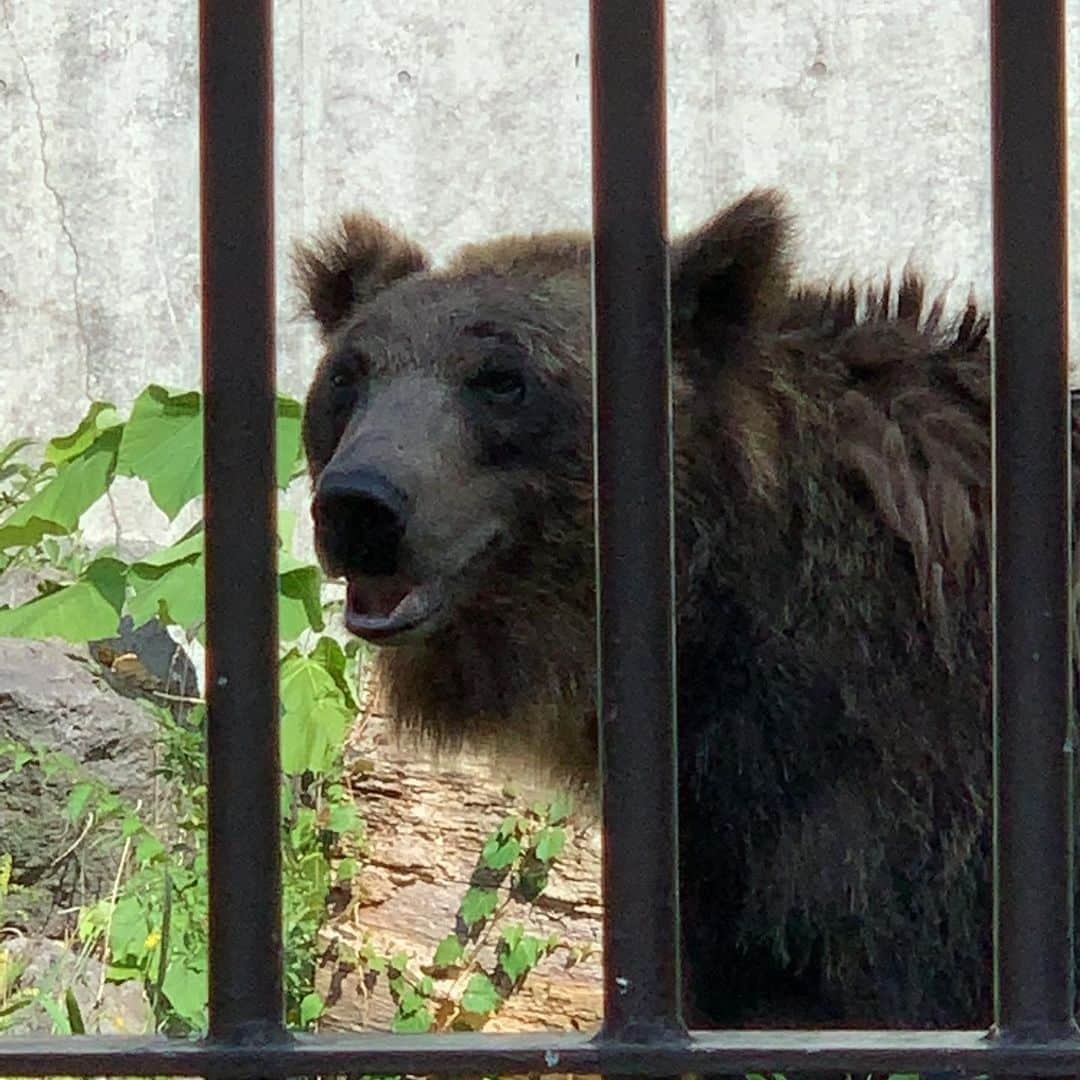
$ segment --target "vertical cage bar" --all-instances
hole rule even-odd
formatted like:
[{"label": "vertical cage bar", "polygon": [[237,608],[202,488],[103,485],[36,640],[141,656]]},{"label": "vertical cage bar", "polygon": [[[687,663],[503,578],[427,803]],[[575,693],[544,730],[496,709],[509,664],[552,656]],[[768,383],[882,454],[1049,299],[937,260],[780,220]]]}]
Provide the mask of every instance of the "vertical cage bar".
[{"label": "vertical cage bar", "polygon": [[210,1029],[213,1039],[262,1041],[283,1034],[277,634],[271,0],[200,0],[200,85],[202,296],[205,473],[210,925]]},{"label": "vertical cage bar", "polygon": [[995,741],[995,1013],[1005,1037],[1046,1038],[1072,1030],[1072,674],[1070,648],[1070,462],[1067,342],[1065,88],[1063,0],[993,0],[991,9],[994,249]]},{"label": "vertical cage bar", "polygon": [[591,0],[596,505],[597,509],[599,704],[605,835],[603,874],[605,905],[605,1034],[633,1040],[681,1034],[678,912],[674,665],[672,460],[664,58],[664,5],[662,0]]}]

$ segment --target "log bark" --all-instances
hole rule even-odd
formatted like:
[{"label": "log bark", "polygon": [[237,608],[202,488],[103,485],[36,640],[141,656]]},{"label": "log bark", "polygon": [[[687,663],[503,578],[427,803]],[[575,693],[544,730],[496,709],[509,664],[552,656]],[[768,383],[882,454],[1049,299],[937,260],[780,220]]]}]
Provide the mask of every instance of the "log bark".
[{"label": "log bark", "polygon": [[[384,974],[375,974],[357,956],[406,954],[411,978],[432,975],[437,1027],[448,1026],[470,973],[444,976],[430,965],[440,941],[459,927],[458,908],[473,879],[483,845],[506,816],[523,811],[545,792],[542,784],[517,781],[491,757],[469,751],[443,758],[398,739],[377,706],[349,739],[347,766],[359,810],[367,824],[366,844],[350,888],[338,898],[343,908],[324,930],[325,961],[316,984],[327,1005],[320,1026],[325,1030],[389,1029],[396,1008]],[[596,1030],[602,1017],[601,966],[600,831],[593,808],[579,808],[567,823],[568,840],[539,898],[529,903],[507,900],[489,928],[477,953],[478,969],[490,974],[495,968],[495,948],[501,926],[523,923],[526,933],[545,939],[554,934],[562,944],[525,976],[481,1027],[485,1031]]]}]

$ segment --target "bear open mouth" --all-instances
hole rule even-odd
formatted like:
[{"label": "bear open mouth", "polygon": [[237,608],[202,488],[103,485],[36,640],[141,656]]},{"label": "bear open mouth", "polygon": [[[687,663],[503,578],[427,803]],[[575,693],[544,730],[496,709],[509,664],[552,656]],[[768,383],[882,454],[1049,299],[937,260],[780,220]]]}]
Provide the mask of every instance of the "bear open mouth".
[{"label": "bear open mouth", "polygon": [[418,626],[437,612],[442,604],[441,590],[437,582],[418,584],[402,573],[383,576],[359,577],[348,580],[345,616],[346,627],[351,633],[371,642],[390,643],[392,638]]}]

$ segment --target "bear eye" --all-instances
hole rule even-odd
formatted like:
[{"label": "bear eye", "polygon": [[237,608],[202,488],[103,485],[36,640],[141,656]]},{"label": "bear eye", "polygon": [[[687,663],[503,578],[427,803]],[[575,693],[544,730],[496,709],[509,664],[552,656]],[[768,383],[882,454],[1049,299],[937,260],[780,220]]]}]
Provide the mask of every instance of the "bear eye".
[{"label": "bear eye", "polygon": [[525,382],[521,372],[512,369],[502,368],[483,368],[466,381],[469,389],[495,403],[502,404],[518,404],[525,398]]}]

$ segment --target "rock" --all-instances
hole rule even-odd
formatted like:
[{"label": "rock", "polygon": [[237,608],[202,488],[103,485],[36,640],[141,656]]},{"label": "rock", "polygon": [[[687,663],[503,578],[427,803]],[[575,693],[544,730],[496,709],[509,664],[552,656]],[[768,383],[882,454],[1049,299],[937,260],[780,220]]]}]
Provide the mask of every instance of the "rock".
[{"label": "rock", "polygon": [[154,1028],[153,1013],[140,984],[133,981],[116,984],[105,981],[103,964],[94,958],[77,954],[57,941],[33,937],[7,939],[0,946],[0,956],[9,977],[5,998],[10,1002],[24,997],[27,1003],[9,1016],[9,1023],[4,1029],[4,1035],[50,1034],[54,1029],[53,1020],[40,1002],[43,996],[59,1002],[66,1012],[65,994],[70,989],[78,1005],[78,1012],[87,1034],[144,1034]]},{"label": "rock", "polygon": [[[0,777],[0,852],[13,857],[12,893],[6,901],[6,923],[33,932],[55,934],[71,924],[71,909],[107,894],[117,873],[120,848],[103,828],[90,830],[85,838],[63,815],[69,792],[82,775],[94,778],[133,804],[141,804],[143,816],[152,817],[160,795],[160,781],[154,776],[156,763],[155,720],[145,708],[112,692],[95,677],[88,662],[66,643],[0,638],[0,743],[15,743],[73,760],[74,768],[61,768],[48,775],[33,761]],[[10,754],[0,768],[9,769]]]}]

